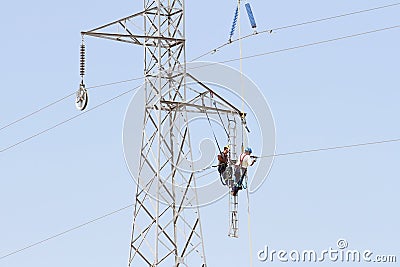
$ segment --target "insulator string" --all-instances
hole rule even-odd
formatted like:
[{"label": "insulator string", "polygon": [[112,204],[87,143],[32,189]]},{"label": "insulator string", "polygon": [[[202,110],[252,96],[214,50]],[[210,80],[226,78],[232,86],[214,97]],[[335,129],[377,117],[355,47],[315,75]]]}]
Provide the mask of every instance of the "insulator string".
[{"label": "insulator string", "polygon": [[85,47],[84,38],[82,35],[82,43],[80,47],[80,75],[83,83],[83,81],[85,73]]}]

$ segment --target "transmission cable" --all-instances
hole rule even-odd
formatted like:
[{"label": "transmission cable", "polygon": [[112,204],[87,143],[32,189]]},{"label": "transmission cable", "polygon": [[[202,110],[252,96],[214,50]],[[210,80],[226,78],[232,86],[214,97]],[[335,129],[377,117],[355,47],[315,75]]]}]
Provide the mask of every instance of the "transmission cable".
[{"label": "transmission cable", "polygon": [[[123,207],[111,212],[92,220],[69,229],[40,241],[32,244],[20,249],[14,251],[0,257],[0,261],[8,257],[23,251],[51,240],[83,227],[98,221],[105,218],[116,214],[135,205],[136,204],[130,204],[130,205]],[[393,139],[377,141],[365,143],[361,143],[349,145],[339,146],[333,147],[321,148],[309,150],[296,151],[292,152],[280,153],[272,155],[261,156],[256,158],[262,158],[273,157],[294,155],[298,154],[311,153],[332,150],[347,149],[356,147],[365,146],[375,145],[388,143],[399,142],[400,138],[396,139]],[[201,176],[196,177],[199,178],[204,176],[210,175],[213,171]]]},{"label": "transmission cable", "polygon": [[38,109],[38,110],[32,112],[10,123],[0,128],[0,132],[1,131],[17,123],[42,111],[43,110],[48,108],[70,97],[76,93],[74,92],[59,99]]},{"label": "transmission cable", "polygon": [[393,3],[395,4],[391,4],[368,9],[361,10],[343,14],[333,16],[304,22],[294,24],[290,25],[273,28],[255,32],[229,41],[203,54],[193,59],[193,61],[200,59],[210,54],[213,54],[217,52],[221,49],[233,43],[238,42],[244,39],[258,35],[275,32],[276,31],[290,28],[302,26],[315,23],[331,20],[362,13],[369,12],[377,10],[396,6],[400,5],[400,3]]},{"label": "transmission cable", "polygon": [[80,113],[52,126],[46,129],[31,136],[5,148],[0,150],[0,153],[4,152],[19,145],[28,141],[45,133],[60,126],[77,118],[104,105],[105,105],[125,95],[128,93],[133,91],[141,87],[143,85],[140,85],[132,89],[126,91],[110,99],[95,106],[94,107]]},{"label": "transmission cable", "polygon": [[[121,212],[134,206],[136,204],[134,203],[129,205],[128,205],[113,211],[101,216],[84,223],[63,231],[57,234],[51,236],[40,241],[31,244],[24,247],[11,252],[2,256],[0,256],[0,260],[2,260],[13,255],[24,251],[25,250],[29,249],[59,237],[84,227],[90,224],[92,224],[99,221],[111,216],[115,215]],[[203,175],[196,177],[199,178],[212,174],[212,173],[216,171],[214,170]]]},{"label": "transmission cable", "polygon": [[188,68],[188,70],[201,68],[217,64],[221,64],[233,62],[241,60],[249,59],[266,56],[267,55],[279,53],[298,49],[328,43],[346,39],[348,39],[361,36],[379,32],[395,29],[400,27],[400,25],[396,25],[391,27],[381,28],[365,32],[358,33],[356,34],[348,35],[336,38],[320,41],[315,42],[297,46],[281,49],[268,52],[261,53],[248,56],[245,56],[241,58],[235,58],[217,62],[209,63],[203,65],[190,68]]},{"label": "transmission cable", "polygon": [[32,244],[29,245],[22,248],[9,253],[2,256],[0,256],[0,260],[2,260],[8,257],[18,253],[44,243],[61,236],[73,231],[77,230],[86,226],[93,223],[111,216],[121,212],[135,205],[131,204],[129,205],[121,208],[101,216],[91,220],[87,222],[71,228],[59,233]]},{"label": "transmission cable", "polygon": [[[400,27],[400,25],[395,25],[395,26],[384,28],[374,30],[351,35],[344,36],[332,39],[320,41],[312,43],[291,47],[258,54],[247,56],[241,59],[248,59],[260,57],[272,54],[284,52],[312,46],[323,44],[336,41],[357,37],[378,32],[394,29]],[[75,116],[67,120],[45,130],[21,141],[4,149],[0,150],[0,153],[10,149],[33,138],[38,136],[54,128],[58,127],[58,126],[76,118],[86,113],[87,112],[83,112],[83,113]],[[188,70],[201,68],[222,63],[234,62],[240,60],[240,58],[233,59],[217,62],[205,64],[197,67],[188,68]],[[99,107],[99,106],[104,105],[121,96],[134,90],[134,88],[125,92],[120,95],[102,103],[102,104],[88,110],[89,111]]]},{"label": "transmission cable", "polygon": [[325,151],[334,150],[345,149],[357,147],[375,145],[389,143],[399,142],[400,138],[396,139],[394,139],[384,140],[372,142],[362,143],[347,145],[331,147],[320,148],[307,150],[298,151],[282,153],[268,155],[258,156],[254,156],[257,158],[268,158],[275,157],[292,155],[310,153]]},{"label": "transmission cable", "polygon": [[[15,124],[28,118],[62,101],[76,94],[76,91],[72,93],[67,95],[57,100],[38,109],[6,125],[1,127],[0,130],[1,131]],[[88,87],[85,89],[92,89],[96,88],[109,86],[124,83],[143,79],[141,76],[140,78],[136,78],[125,80],[109,83]]]},{"label": "transmission cable", "polygon": [[[267,33],[270,33],[274,31],[286,29],[325,21],[339,18],[358,14],[377,10],[396,6],[400,5],[400,3],[395,3],[387,5],[363,10],[361,10],[352,12],[338,15],[319,19],[309,21],[280,27],[264,30],[247,35],[230,41],[219,46],[191,60],[190,62],[197,60],[206,56],[212,54],[225,47],[231,44],[250,37]],[[76,93],[74,92],[59,99],[51,103],[12,122],[0,128],[0,132],[1,131],[13,125],[34,115],[70,97]],[[124,80],[96,86],[85,88],[88,89],[100,87],[112,85],[143,79],[143,77],[139,77],[131,79]]]}]

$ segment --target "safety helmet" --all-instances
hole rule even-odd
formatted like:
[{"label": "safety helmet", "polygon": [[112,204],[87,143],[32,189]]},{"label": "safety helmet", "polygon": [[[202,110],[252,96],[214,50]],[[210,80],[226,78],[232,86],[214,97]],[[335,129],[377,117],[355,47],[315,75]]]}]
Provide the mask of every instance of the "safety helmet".
[{"label": "safety helmet", "polygon": [[245,152],[247,152],[252,153],[252,149],[249,147],[248,146],[245,150]]},{"label": "safety helmet", "polygon": [[224,149],[230,149],[230,147],[231,146],[228,145],[224,146]]}]

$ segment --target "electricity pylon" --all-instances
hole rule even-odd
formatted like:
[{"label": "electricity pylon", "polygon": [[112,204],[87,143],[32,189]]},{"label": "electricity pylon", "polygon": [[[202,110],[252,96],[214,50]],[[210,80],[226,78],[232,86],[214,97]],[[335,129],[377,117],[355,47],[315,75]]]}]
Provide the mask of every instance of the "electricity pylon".
[{"label": "electricity pylon", "polygon": [[[136,159],[140,162],[137,180],[137,187],[129,261],[129,266],[202,266],[206,265],[199,210],[197,206],[195,187],[196,183],[194,173],[185,171],[192,166],[183,166],[186,162],[191,162],[192,154],[185,106],[171,107],[177,103],[186,103],[186,89],[185,85],[186,73],[184,18],[184,0],[144,0],[144,11],[134,14],[81,34],[135,44],[143,46],[145,51],[144,66],[145,88],[145,111],[140,158]],[[134,34],[135,19],[144,18],[143,34]]]},{"label": "electricity pylon", "polygon": [[[192,157],[188,116],[188,112],[214,114],[224,113],[228,116],[238,116],[243,118],[243,114],[204,84],[188,73],[186,69],[184,0],[145,0],[143,11],[82,33],[83,36],[93,36],[143,46],[145,51],[144,59],[145,97],[143,126],[140,155],[138,161],[136,201],[134,211],[132,236],[130,246],[129,266],[194,266],[205,267],[206,263],[196,188],[196,180]],[[137,35],[133,32],[142,27],[142,32]],[[193,90],[192,86],[200,86],[201,90]]]}]

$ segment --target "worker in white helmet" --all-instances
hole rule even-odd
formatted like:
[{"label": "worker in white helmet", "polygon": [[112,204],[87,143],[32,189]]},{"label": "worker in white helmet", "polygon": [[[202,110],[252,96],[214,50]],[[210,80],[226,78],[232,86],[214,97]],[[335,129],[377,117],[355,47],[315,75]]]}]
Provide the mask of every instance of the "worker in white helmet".
[{"label": "worker in white helmet", "polygon": [[243,185],[242,187],[243,180],[247,174],[247,168],[252,165],[256,162],[256,158],[251,156],[252,150],[250,147],[247,147],[244,152],[240,156],[238,160],[235,165],[235,184],[232,188],[231,195],[236,196],[238,191],[242,189]]}]

